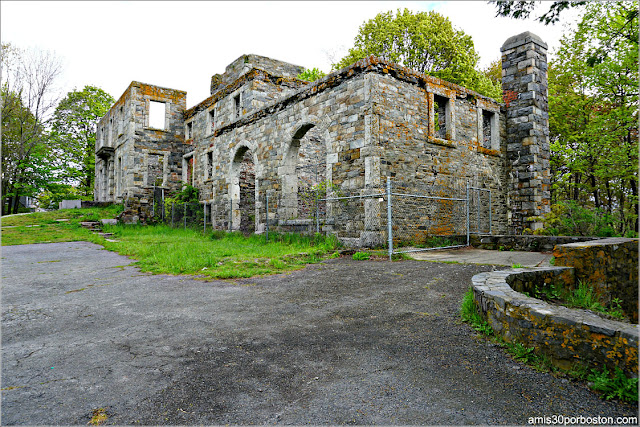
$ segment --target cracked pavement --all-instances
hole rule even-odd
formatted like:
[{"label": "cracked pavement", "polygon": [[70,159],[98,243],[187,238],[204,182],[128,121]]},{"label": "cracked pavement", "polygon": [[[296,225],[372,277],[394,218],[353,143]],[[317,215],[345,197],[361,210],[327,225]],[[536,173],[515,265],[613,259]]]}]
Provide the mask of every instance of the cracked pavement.
[{"label": "cracked pavement", "polygon": [[537,372],[510,359],[502,350],[475,335],[471,329],[458,321],[458,307],[473,275],[493,268],[486,266],[409,261],[353,261],[350,257],[323,262],[289,274],[239,280],[205,281],[186,276],[153,275],[140,272],[129,259],[85,242],[2,247],[2,425],[87,424],[94,409],[106,408],[110,424],[527,424],[527,417],[560,414],[571,416],[637,415],[637,406],[603,401],[581,384]]}]

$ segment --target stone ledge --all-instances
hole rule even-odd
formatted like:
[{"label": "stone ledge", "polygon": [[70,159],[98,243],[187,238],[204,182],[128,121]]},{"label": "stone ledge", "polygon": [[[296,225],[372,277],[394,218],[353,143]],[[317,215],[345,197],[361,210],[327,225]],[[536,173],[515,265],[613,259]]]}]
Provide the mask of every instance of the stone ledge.
[{"label": "stone ledge", "polygon": [[501,157],[502,153],[498,150],[490,149],[488,149],[484,147],[478,146],[477,152],[488,155],[497,157]]},{"label": "stone ledge", "polygon": [[456,148],[455,144],[451,140],[447,140],[433,137],[428,137],[427,142],[433,144],[445,147],[452,148]]},{"label": "stone ledge", "polygon": [[576,243],[596,240],[605,238],[594,237],[574,236],[557,236],[535,235],[471,235],[471,246],[481,249],[499,250],[501,246],[504,250],[513,250],[537,252],[551,252],[555,246],[570,243]]},{"label": "stone ledge", "polygon": [[483,273],[473,276],[472,281],[475,302],[481,313],[497,334],[510,343],[515,341],[535,348],[550,357],[554,365],[566,370],[570,369],[577,363],[587,367],[600,369],[604,366],[611,370],[618,366],[629,376],[638,377],[638,349],[639,335],[637,325],[605,319],[589,311],[552,305],[541,300],[527,296],[513,289],[510,285],[522,291],[535,284],[553,283],[553,281],[573,281],[573,269],[565,267],[537,267]]}]

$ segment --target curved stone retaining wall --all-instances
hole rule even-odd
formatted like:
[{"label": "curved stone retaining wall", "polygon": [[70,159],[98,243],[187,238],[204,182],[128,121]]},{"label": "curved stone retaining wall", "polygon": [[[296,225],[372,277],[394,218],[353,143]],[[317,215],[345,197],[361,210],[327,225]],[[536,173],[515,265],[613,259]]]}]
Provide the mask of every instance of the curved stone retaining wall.
[{"label": "curved stone retaining wall", "polygon": [[559,245],[554,248],[555,266],[565,266],[574,268],[576,279],[588,282],[593,288],[600,301],[604,304],[609,304],[614,297],[619,300],[623,310],[633,321],[638,322],[638,239],[618,238],[605,239],[586,242],[578,242]]},{"label": "curved stone retaining wall", "polygon": [[564,267],[539,267],[482,273],[474,276],[472,280],[475,301],[483,316],[495,331],[507,341],[511,342],[515,341],[533,347],[549,356],[554,364],[562,369],[569,369],[576,363],[592,368],[600,369],[605,365],[610,371],[619,366],[627,375],[638,377],[638,330],[636,325],[605,319],[589,311],[552,305],[536,298],[528,297],[520,292],[529,291],[537,284],[562,282],[565,286],[573,283],[573,269]]},{"label": "curved stone retaining wall", "polygon": [[535,252],[550,252],[558,245],[605,239],[600,237],[572,236],[557,236],[535,235],[497,235],[470,235],[470,245],[476,248],[490,250],[511,250]]}]

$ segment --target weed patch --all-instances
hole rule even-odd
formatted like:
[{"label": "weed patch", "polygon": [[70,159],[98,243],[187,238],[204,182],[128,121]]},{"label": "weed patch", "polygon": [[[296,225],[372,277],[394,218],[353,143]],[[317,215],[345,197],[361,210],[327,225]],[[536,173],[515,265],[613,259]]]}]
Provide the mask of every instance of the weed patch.
[{"label": "weed patch", "polygon": [[472,328],[484,335],[488,336],[493,334],[493,330],[486,320],[482,318],[474,301],[474,296],[473,291],[470,287],[463,297],[460,313],[461,318],[464,322],[469,323]]},{"label": "weed patch", "polygon": [[634,402],[638,402],[638,378],[628,378],[621,369],[616,368],[615,372],[611,373],[605,368],[601,371],[593,370],[587,377],[590,387],[595,390],[602,392],[602,397],[607,400],[614,399],[624,400]]},{"label": "weed patch", "polygon": [[[555,374],[561,373],[552,363],[550,358],[546,354],[537,353],[534,347],[529,347],[517,342],[507,342],[501,337],[495,334],[492,328],[481,316],[473,299],[473,289],[469,288],[462,301],[460,311],[461,319],[477,331],[484,335],[511,355],[514,360],[521,362],[540,372],[551,372]],[[638,378],[628,378],[621,369],[617,368],[612,374],[605,367],[601,372],[592,368],[591,373],[585,366],[577,364],[563,374],[579,380],[587,380],[589,387],[593,390],[601,392],[601,397],[607,400],[616,399],[632,402],[638,402]]]},{"label": "weed patch", "polygon": [[590,310],[604,314],[620,320],[625,320],[625,314],[621,306],[621,300],[617,298],[613,298],[611,302],[607,305],[601,303],[598,299],[591,285],[587,282],[579,281],[577,286],[574,290],[564,289],[561,285],[552,283],[548,285],[540,286],[536,285],[532,292],[523,292],[525,295],[574,308]]},{"label": "weed patch", "polygon": [[357,252],[353,254],[352,258],[355,260],[369,260],[371,256],[370,253],[366,252]]},{"label": "weed patch", "polygon": [[103,424],[108,418],[106,411],[107,410],[103,408],[99,408],[92,411],[92,417],[88,423],[88,425],[90,425],[97,426]]},{"label": "weed patch", "polygon": [[337,248],[338,242],[335,237],[318,235],[310,236],[270,233],[269,242],[265,242],[264,236],[254,235],[246,237],[239,233],[222,233],[215,231],[203,235],[199,230],[174,228],[163,225],[146,226],[130,225],[108,226],[108,231],[114,233],[119,242],[103,242],[106,248],[131,257],[137,260],[136,264],[141,270],[152,273],[185,274],[194,274],[217,279],[243,278],[284,272],[298,269],[307,264],[317,262],[326,257]]}]

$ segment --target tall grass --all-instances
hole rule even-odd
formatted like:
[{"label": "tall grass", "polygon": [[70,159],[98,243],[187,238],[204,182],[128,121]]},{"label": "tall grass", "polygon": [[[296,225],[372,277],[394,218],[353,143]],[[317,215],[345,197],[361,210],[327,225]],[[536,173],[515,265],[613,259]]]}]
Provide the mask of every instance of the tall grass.
[{"label": "tall grass", "polygon": [[469,288],[465,294],[464,294],[460,310],[460,316],[462,320],[470,325],[475,330],[485,335],[493,335],[493,330],[486,320],[482,318],[474,301],[474,296],[473,289]]},{"label": "tall grass", "polygon": [[253,235],[245,238],[241,233],[210,232],[204,235],[198,230],[168,227],[164,225],[146,226],[117,226],[105,227],[105,231],[113,232],[116,242],[104,242],[106,248],[138,260],[137,265],[144,271],[155,273],[184,274],[197,274],[215,278],[241,278],[289,271],[317,261],[338,247],[336,238],[318,235],[314,236],[303,236],[296,234],[278,234],[270,233],[270,241],[266,242],[264,236]]}]

